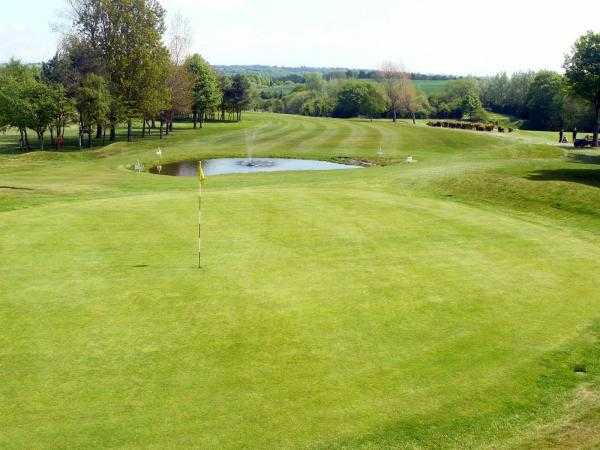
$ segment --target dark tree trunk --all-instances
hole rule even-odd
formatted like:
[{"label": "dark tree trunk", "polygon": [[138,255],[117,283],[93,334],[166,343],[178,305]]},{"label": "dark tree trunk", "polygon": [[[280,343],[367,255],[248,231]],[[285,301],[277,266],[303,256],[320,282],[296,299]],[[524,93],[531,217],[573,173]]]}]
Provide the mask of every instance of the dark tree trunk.
[{"label": "dark tree trunk", "polygon": [[193,128],[196,129],[197,127],[197,123],[198,115],[197,111],[194,111],[193,114]]},{"label": "dark tree trunk", "polygon": [[32,150],[31,149],[31,146],[29,142],[27,130],[27,128],[24,129],[24,134],[25,146],[28,151]]},{"label": "dark tree trunk", "polygon": [[127,123],[127,138],[128,142],[131,142],[132,140],[132,121],[130,118]]},{"label": "dark tree trunk", "polygon": [[397,121],[397,113],[396,109],[393,109],[393,122],[396,123]]},{"label": "dark tree trunk", "polygon": [[593,141],[592,146],[594,147],[598,147],[599,145],[598,139],[599,135],[600,127],[600,103],[595,106],[595,122],[593,136]]},{"label": "dark tree trunk", "polygon": [[110,142],[114,142],[116,139],[116,129],[115,125],[111,125],[110,130],[110,136],[109,138]]},{"label": "dark tree trunk", "polygon": [[416,125],[416,120],[415,113],[413,112],[411,112],[412,119],[413,125]]},{"label": "dark tree trunk", "polygon": [[103,129],[101,125],[99,124],[98,123],[96,130],[96,139],[100,139],[102,136],[102,129]]},{"label": "dark tree trunk", "polygon": [[44,137],[43,133],[37,132],[38,139],[39,145],[40,150],[43,151],[44,149]]},{"label": "dark tree trunk", "polygon": [[22,128],[19,128],[20,135],[19,146],[20,146],[20,150],[22,151],[25,145],[24,140],[24,132]]}]

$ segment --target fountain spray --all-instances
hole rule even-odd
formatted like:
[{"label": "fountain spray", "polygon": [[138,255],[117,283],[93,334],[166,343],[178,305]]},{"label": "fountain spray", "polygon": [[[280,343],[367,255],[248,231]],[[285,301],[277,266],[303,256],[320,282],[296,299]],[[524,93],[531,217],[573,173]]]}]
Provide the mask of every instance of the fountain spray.
[{"label": "fountain spray", "polygon": [[247,160],[245,165],[249,167],[254,167],[255,163],[253,161],[253,150],[256,134],[255,130],[251,131],[246,130],[245,136],[246,144]]}]

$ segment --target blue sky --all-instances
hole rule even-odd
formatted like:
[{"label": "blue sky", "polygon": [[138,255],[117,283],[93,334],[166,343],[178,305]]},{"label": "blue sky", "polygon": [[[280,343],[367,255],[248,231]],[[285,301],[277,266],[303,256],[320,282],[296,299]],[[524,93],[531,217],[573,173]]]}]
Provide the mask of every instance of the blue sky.
[{"label": "blue sky", "polygon": [[[521,0],[504,0],[495,4],[473,0],[416,0],[409,2],[401,0],[180,0],[160,0],[171,15],[178,12],[189,19],[194,35],[193,50],[203,54],[212,64],[262,64],[296,66],[338,66],[360,68],[375,68],[387,60],[401,63],[409,70],[422,72],[484,75],[497,72],[547,68],[559,70],[565,54],[578,36],[589,29],[600,32],[600,0],[575,0],[560,3],[570,8],[558,10],[549,2]],[[58,37],[51,27],[61,22],[57,16],[65,8],[66,0],[3,0],[0,22],[0,62],[16,56],[30,63],[50,58],[55,50]]]}]

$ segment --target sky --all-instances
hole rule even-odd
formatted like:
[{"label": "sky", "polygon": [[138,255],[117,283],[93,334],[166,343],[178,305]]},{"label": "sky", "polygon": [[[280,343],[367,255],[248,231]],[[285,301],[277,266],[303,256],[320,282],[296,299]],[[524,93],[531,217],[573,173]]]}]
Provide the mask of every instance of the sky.
[{"label": "sky", "polygon": [[[193,33],[193,51],[202,54],[211,64],[259,64],[285,66],[343,67],[373,69],[388,61],[401,64],[409,71],[427,73],[465,75],[487,75],[504,71],[509,72],[544,69],[560,70],[564,57],[578,36],[589,30],[600,32],[600,0],[572,0],[560,3],[560,9],[553,1],[506,0],[497,3],[469,0],[303,0],[159,0],[168,12],[167,25],[177,12],[189,20]],[[66,0],[1,0],[0,29],[0,63],[16,56],[26,62],[39,62],[48,59],[54,54],[59,36],[53,29],[64,23]]]}]

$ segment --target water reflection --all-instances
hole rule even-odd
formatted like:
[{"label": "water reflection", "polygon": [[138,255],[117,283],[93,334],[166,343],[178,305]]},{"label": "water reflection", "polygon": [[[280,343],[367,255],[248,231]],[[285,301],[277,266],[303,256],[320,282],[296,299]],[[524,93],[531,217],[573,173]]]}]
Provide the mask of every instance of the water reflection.
[{"label": "water reflection", "polygon": [[[279,158],[254,158],[250,159],[238,158],[222,158],[218,159],[209,159],[202,162],[203,170],[206,176],[239,173],[290,171],[331,170],[339,170],[356,169],[361,167],[349,165],[316,160],[291,159]],[[151,173],[164,175],[190,177],[197,175],[198,165],[198,160],[194,161],[184,161],[156,166],[150,169]]]}]

